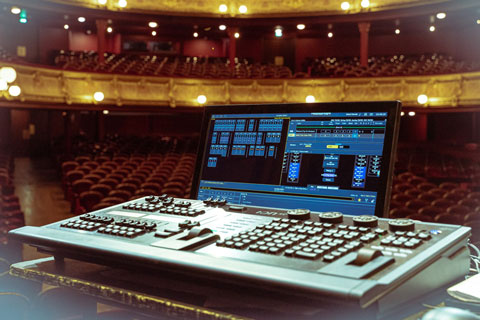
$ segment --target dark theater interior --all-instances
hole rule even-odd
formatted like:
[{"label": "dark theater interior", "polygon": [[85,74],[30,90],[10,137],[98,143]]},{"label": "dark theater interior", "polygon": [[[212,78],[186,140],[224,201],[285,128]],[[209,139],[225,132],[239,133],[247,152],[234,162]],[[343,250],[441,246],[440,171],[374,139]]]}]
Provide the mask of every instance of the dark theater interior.
[{"label": "dark theater interior", "polygon": [[13,320],[283,319],[307,320],[322,319],[463,320],[480,319],[480,70],[480,0],[0,0],[0,319]]}]

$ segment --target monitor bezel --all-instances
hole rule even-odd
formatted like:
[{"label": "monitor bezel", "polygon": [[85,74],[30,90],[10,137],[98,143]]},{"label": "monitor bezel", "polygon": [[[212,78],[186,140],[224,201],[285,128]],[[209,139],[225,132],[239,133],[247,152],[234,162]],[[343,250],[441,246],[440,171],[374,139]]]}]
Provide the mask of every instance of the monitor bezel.
[{"label": "monitor bezel", "polygon": [[206,150],[208,143],[206,139],[208,135],[211,116],[214,114],[260,114],[283,113],[338,112],[387,112],[387,123],[384,142],[392,141],[384,144],[382,155],[383,158],[381,172],[380,184],[386,187],[382,190],[378,190],[377,199],[375,209],[375,216],[380,217],[388,217],[388,212],[390,200],[392,185],[394,165],[400,124],[400,119],[401,101],[367,101],[365,102],[341,102],[319,103],[291,103],[224,105],[205,106],[204,110],[201,133],[198,147],[196,164],[191,189],[190,198],[197,199]]}]

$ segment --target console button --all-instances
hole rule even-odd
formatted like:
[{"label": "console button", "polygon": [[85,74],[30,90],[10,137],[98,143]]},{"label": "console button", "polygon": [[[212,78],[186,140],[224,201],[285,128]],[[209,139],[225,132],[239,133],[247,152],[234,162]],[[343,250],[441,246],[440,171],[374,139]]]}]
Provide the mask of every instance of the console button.
[{"label": "console button", "polygon": [[321,222],[332,223],[341,223],[343,220],[343,214],[339,212],[322,212],[321,214],[320,212],[319,218]]},{"label": "console button", "polygon": [[390,231],[414,231],[415,229],[415,224],[413,220],[409,219],[393,219],[395,220],[391,220],[388,222]]}]

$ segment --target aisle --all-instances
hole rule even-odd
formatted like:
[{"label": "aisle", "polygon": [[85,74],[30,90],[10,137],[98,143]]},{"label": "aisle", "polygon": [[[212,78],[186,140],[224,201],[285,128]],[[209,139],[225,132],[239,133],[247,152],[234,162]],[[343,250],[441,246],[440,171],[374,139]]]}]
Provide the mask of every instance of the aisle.
[{"label": "aisle", "polygon": [[[26,225],[39,226],[54,222],[66,218],[70,216],[70,204],[64,199],[64,195],[60,180],[55,167],[51,160],[46,158],[39,159],[21,158],[15,158],[15,192],[20,200],[21,208],[24,212]],[[24,246],[23,256],[24,260],[33,259],[43,256],[37,253],[36,250],[28,246]]]}]

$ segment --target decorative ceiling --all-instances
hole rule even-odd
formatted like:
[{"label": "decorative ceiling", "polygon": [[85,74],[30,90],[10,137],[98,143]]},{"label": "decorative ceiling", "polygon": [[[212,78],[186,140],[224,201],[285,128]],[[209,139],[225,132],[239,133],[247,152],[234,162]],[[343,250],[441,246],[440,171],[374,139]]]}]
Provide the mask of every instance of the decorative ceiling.
[{"label": "decorative ceiling", "polygon": [[[43,0],[45,2],[57,3],[95,9],[115,11],[157,14],[164,14],[219,17],[270,17],[293,16],[342,15],[373,12],[424,6],[439,5],[455,1],[451,0],[201,0],[197,1],[185,0],[103,0],[105,4],[100,4],[102,0]],[[343,10],[341,6],[345,2],[349,2],[349,9]],[[246,6],[246,12],[241,14],[240,6]],[[220,11],[220,5],[225,5],[224,13]],[[122,8],[122,2],[127,5]]]}]

